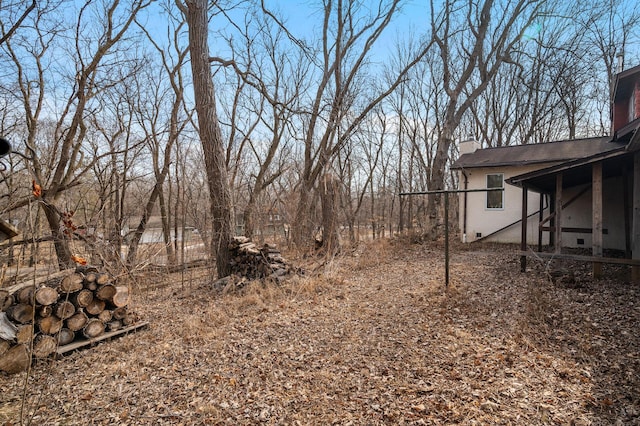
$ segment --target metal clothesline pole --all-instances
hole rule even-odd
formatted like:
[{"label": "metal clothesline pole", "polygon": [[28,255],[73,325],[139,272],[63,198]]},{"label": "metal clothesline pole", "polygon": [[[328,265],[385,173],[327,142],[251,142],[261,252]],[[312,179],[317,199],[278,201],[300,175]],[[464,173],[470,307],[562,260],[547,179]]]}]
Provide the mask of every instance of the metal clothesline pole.
[{"label": "metal clothesline pole", "polygon": [[475,189],[453,190],[439,190],[416,192],[404,192],[399,194],[399,196],[425,195],[444,194],[445,218],[445,288],[448,288],[450,279],[449,239],[449,194],[477,192],[483,192],[504,191],[504,188],[488,188],[484,189]]}]

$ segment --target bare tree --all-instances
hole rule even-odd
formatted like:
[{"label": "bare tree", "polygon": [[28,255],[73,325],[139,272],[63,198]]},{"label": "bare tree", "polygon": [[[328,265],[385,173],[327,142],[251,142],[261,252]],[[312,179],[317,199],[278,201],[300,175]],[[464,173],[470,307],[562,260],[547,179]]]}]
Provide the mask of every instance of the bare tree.
[{"label": "bare tree", "polygon": [[[139,97],[133,90],[134,85],[122,85],[99,95],[102,112],[100,117],[94,116],[90,118],[88,125],[91,130],[88,132],[87,143],[92,156],[99,159],[93,165],[92,176],[95,181],[93,191],[97,197],[94,203],[87,201],[85,209],[85,225],[94,229],[93,253],[98,261],[114,267],[114,272],[119,272],[123,264],[121,257],[121,249],[128,218],[132,215],[133,203],[128,203],[129,189],[138,174],[134,166],[142,159],[143,142],[136,133],[134,128],[136,101]],[[102,230],[104,238],[97,238],[98,230]]]},{"label": "bare tree", "polygon": [[306,112],[306,119],[303,123],[304,129],[304,154],[293,238],[297,245],[304,246],[310,235],[313,224],[310,220],[310,212],[313,189],[317,181],[342,147],[359,128],[361,124],[375,107],[394,91],[410,70],[426,54],[427,48],[423,47],[396,71],[394,80],[387,86],[363,90],[372,79],[367,73],[367,64],[373,48],[400,8],[400,0],[378,1],[375,7],[367,8],[357,2],[338,0],[324,2],[322,13],[322,38],[319,57],[316,61],[318,83],[311,101],[311,106]]},{"label": "bare tree", "polygon": [[[7,40],[15,33],[32,11],[36,9],[37,4],[37,0],[33,0],[30,2],[17,1],[13,2],[11,1],[0,4],[0,14],[2,17],[0,20],[0,26],[2,30],[0,38],[0,45],[4,43]],[[17,19],[11,19],[17,14]]]},{"label": "bare tree", "polygon": [[[504,63],[510,61],[510,54],[521,41],[523,33],[537,18],[542,12],[543,0],[519,0],[511,2],[503,2],[496,0],[484,0],[478,3],[454,0],[446,0],[442,9],[437,10],[434,1],[431,2],[431,34],[440,58],[442,87],[446,96],[444,103],[440,106],[437,145],[429,179],[429,190],[444,190],[448,162],[459,124],[473,103],[486,89]],[[436,238],[441,222],[440,196],[429,197],[429,216],[436,221],[432,225],[432,237]]]},{"label": "bare tree", "polygon": [[618,71],[618,59],[622,60],[622,64],[624,68],[625,57],[631,57],[635,51],[636,58],[640,58],[638,51],[640,44],[640,5],[636,2],[631,2],[619,0],[580,1],[576,6],[580,12],[575,15],[579,24],[578,28],[586,38],[584,51],[592,54],[582,56],[580,63],[584,67],[585,63],[600,64],[597,68],[599,72],[594,73],[593,79],[598,82],[595,89],[599,92],[605,91],[609,93],[609,97],[605,99],[600,95],[602,118],[600,133],[605,133],[611,131],[609,123],[611,102],[614,88],[613,86],[615,75]]},{"label": "bare tree", "polygon": [[[227,103],[232,106],[228,112],[229,142],[227,148],[227,162],[232,174],[231,183],[238,187],[239,170],[245,170],[243,186],[248,188],[243,214],[244,234],[251,238],[255,231],[255,216],[259,201],[263,193],[285,171],[285,165],[278,153],[295,131],[291,130],[292,117],[298,112],[310,66],[304,50],[300,50],[280,22],[275,20],[275,16],[264,9],[260,11],[248,10],[243,27],[235,26],[237,33],[226,35],[232,58],[210,57],[214,65],[232,69],[237,79],[233,96]],[[251,173],[247,176],[247,163],[251,166]],[[241,126],[243,120],[246,126]]]},{"label": "bare tree", "polygon": [[170,240],[171,234],[167,202],[164,198],[164,185],[170,170],[174,147],[189,122],[190,113],[185,112],[184,95],[183,69],[188,51],[187,46],[180,46],[179,35],[183,28],[183,22],[173,20],[165,44],[161,44],[143,27],[148,40],[157,53],[160,62],[158,67],[149,67],[146,72],[140,73],[136,88],[142,99],[135,113],[145,135],[145,139],[150,153],[155,182],[142,211],[141,218],[129,242],[129,250],[127,256],[127,264],[130,268],[135,264],[139,243],[158,201],[160,205],[165,250],[170,263],[176,263],[174,246]]},{"label": "bare tree", "polygon": [[211,254],[216,257],[217,275],[221,277],[228,275],[230,271],[229,254],[229,244],[231,236],[231,206],[223,140],[217,116],[215,100],[215,91],[210,66],[208,40],[208,0],[188,0],[183,3],[177,0],[178,6],[186,17],[189,30],[189,43],[193,81],[195,104],[198,120],[198,127],[204,155],[207,173],[213,225],[213,236],[211,244]]},{"label": "bare tree", "polygon": [[[71,215],[73,210],[61,211],[57,204],[63,191],[78,184],[81,177],[91,170],[96,158],[84,157],[83,143],[87,132],[86,117],[93,112],[92,102],[97,93],[124,82],[136,69],[137,63],[135,59],[123,54],[125,41],[130,48],[134,41],[124,39],[136,15],[150,4],[148,0],[134,0],[125,4],[117,0],[96,5],[90,1],[80,4],[74,30],[75,45],[69,50],[54,43],[67,39],[59,33],[65,29],[64,22],[46,21],[47,17],[60,17],[53,10],[41,9],[32,17],[28,17],[35,41],[29,41],[7,39],[3,45],[10,56],[15,73],[27,123],[26,151],[34,181],[43,189],[35,193],[47,220],[53,239],[59,266],[63,268],[72,265],[69,230],[63,225],[64,214]],[[40,118],[43,112],[45,95],[50,90],[69,90],[68,97],[57,113],[55,127],[51,134],[44,134],[40,128]],[[53,67],[63,74],[62,82],[71,81],[71,85],[64,87],[49,87],[50,65],[58,63],[60,52],[70,52],[70,63],[76,64],[76,70],[70,70],[68,66]],[[104,21],[96,22],[93,18],[93,11],[104,17]],[[85,33],[87,24],[92,26],[94,38]],[[35,142],[38,137],[50,139],[44,144]],[[91,11],[94,6],[103,9]]]}]

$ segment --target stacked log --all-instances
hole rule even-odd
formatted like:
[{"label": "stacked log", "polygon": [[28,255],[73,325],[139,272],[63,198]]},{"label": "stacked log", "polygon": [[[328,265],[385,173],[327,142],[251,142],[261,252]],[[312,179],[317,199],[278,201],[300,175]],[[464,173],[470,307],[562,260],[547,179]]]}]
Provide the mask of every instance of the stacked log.
[{"label": "stacked log", "polygon": [[139,319],[128,307],[130,291],[128,287],[116,284],[108,274],[99,272],[95,267],[79,267],[59,274],[52,279],[34,285],[30,283],[20,284],[4,289],[0,289],[0,371],[11,373],[22,371],[29,365],[32,358],[45,358],[55,354],[57,348],[79,340],[96,338],[107,331],[114,331],[133,324]]},{"label": "stacked log", "polygon": [[265,244],[260,248],[247,237],[234,237],[229,245],[231,257],[230,264],[232,274],[246,278],[250,280],[270,278],[279,281],[281,277],[290,273],[293,269],[282,256],[280,251],[273,245]]}]

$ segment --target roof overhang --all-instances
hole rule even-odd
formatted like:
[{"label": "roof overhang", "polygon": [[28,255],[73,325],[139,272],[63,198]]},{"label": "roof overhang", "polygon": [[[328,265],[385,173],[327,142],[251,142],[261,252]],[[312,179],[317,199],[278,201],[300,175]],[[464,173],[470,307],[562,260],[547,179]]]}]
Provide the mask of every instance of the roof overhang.
[{"label": "roof overhang", "polygon": [[14,237],[18,235],[20,233],[18,229],[8,222],[2,219],[0,219],[0,241],[4,241]]},{"label": "roof overhang", "polygon": [[[625,129],[630,136],[625,148],[628,151],[635,151],[640,150],[640,117],[630,123],[626,126],[619,130]],[[628,130],[627,129],[628,127],[632,127]]]},{"label": "roof overhang", "polygon": [[635,74],[640,74],[640,65],[630,68],[619,73],[615,76],[614,87],[614,98],[612,101],[616,101],[627,97],[632,89],[634,81]]},{"label": "roof overhang", "polygon": [[542,193],[551,193],[555,191],[556,179],[557,174],[562,173],[563,177],[563,187],[569,187],[592,183],[592,165],[598,162],[602,162],[603,166],[603,178],[607,178],[622,175],[623,170],[632,168],[633,158],[632,154],[625,146],[621,146],[617,149],[589,157],[560,164],[520,175],[514,176],[506,180],[507,183],[520,187],[526,186],[529,189]]}]

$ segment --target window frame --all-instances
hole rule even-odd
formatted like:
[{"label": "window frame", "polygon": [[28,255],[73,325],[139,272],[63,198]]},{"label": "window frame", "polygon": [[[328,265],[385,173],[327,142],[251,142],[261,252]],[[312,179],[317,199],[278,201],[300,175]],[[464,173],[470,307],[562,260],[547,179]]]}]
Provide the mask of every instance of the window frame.
[{"label": "window frame", "polygon": [[[492,211],[500,211],[505,209],[504,183],[504,173],[487,173],[485,177],[485,183],[487,189],[500,188],[504,190],[499,192],[501,198],[500,201],[500,207],[489,207],[489,199],[491,192],[487,190],[485,197],[485,210]],[[500,186],[489,186],[489,182],[490,176],[500,176],[501,181],[500,182]]]}]

